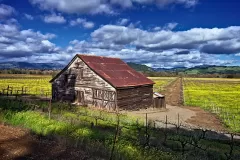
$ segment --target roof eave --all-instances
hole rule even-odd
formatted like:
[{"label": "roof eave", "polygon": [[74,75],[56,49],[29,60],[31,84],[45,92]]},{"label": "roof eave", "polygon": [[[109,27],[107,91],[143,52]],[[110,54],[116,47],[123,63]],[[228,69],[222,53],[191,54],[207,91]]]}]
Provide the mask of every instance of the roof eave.
[{"label": "roof eave", "polygon": [[49,83],[51,83],[56,79],[66,70],[68,70],[66,69],[70,67],[69,66],[73,63],[77,56],[78,55],[75,55],[72,60],[68,63],[68,65],[61,70],[58,74],[49,81]]},{"label": "roof eave", "polygon": [[151,84],[147,84],[137,85],[133,85],[123,86],[120,87],[118,86],[114,88],[118,89],[124,89],[131,88],[140,87],[149,86],[153,86],[154,84],[155,83]]}]

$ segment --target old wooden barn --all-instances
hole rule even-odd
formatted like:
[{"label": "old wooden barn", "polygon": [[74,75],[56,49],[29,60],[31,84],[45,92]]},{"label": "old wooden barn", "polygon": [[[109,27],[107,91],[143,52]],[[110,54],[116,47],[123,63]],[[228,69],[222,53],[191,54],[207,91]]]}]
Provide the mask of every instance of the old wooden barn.
[{"label": "old wooden barn", "polygon": [[77,54],[65,68],[50,81],[52,84],[52,99],[58,101],[67,101],[75,103],[81,105],[94,106],[109,109],[107,110],[126,109],[135,109],[146,108],[152,106],[153,100],[153,86],[154,82],[138,72],[133,69],[120,59],[116,58],[103,57],[91,55],[83,55]]}]

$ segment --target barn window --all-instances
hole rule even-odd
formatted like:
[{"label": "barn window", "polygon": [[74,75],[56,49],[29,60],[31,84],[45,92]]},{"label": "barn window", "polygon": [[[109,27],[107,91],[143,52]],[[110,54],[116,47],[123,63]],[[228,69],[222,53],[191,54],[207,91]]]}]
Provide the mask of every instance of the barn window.
[{"label": "barn window", "polygon": [[95,89],[93,89],[93,98],[97,98],[97,90]]},{"label": "barn window", "polygon": [[75,95],[76,93],[75,97],[75,101],[80,103],[84,104],[84,92],[82,91],[76,91]]},{"label": "barn window", "polygon": [[96,99],[102,99],[108,101],[114,101],[114,98],[115,92],[103,90],[97,89],[93,89],[93,98]]},{"label": "barn window", "polygon": [[68,74],[68,86],[70,87],[74,87],[75,86],[76,76],[74,74],[70,74],[69,76]]}]

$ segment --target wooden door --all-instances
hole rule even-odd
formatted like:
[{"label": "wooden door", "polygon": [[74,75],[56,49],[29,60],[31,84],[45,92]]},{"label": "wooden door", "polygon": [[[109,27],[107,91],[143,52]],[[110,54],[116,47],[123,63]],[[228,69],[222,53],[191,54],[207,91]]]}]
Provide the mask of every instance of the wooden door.
[{"label": "wooden door", "polygon": [[77,95],[76,97],[77,99],[76,98],[77,103],[84,104],[84,92],[82,91],[77,91]]}]

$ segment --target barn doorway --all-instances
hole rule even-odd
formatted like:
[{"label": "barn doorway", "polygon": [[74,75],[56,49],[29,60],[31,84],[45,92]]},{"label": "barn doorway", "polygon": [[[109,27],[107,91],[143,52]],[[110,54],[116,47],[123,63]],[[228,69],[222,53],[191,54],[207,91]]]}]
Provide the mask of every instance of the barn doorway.
[{"label": "barn doorway", "polygon": [[76,98],[76,102],[81,104],[84,105],[84,92],[82,91],[77,91]]}]

